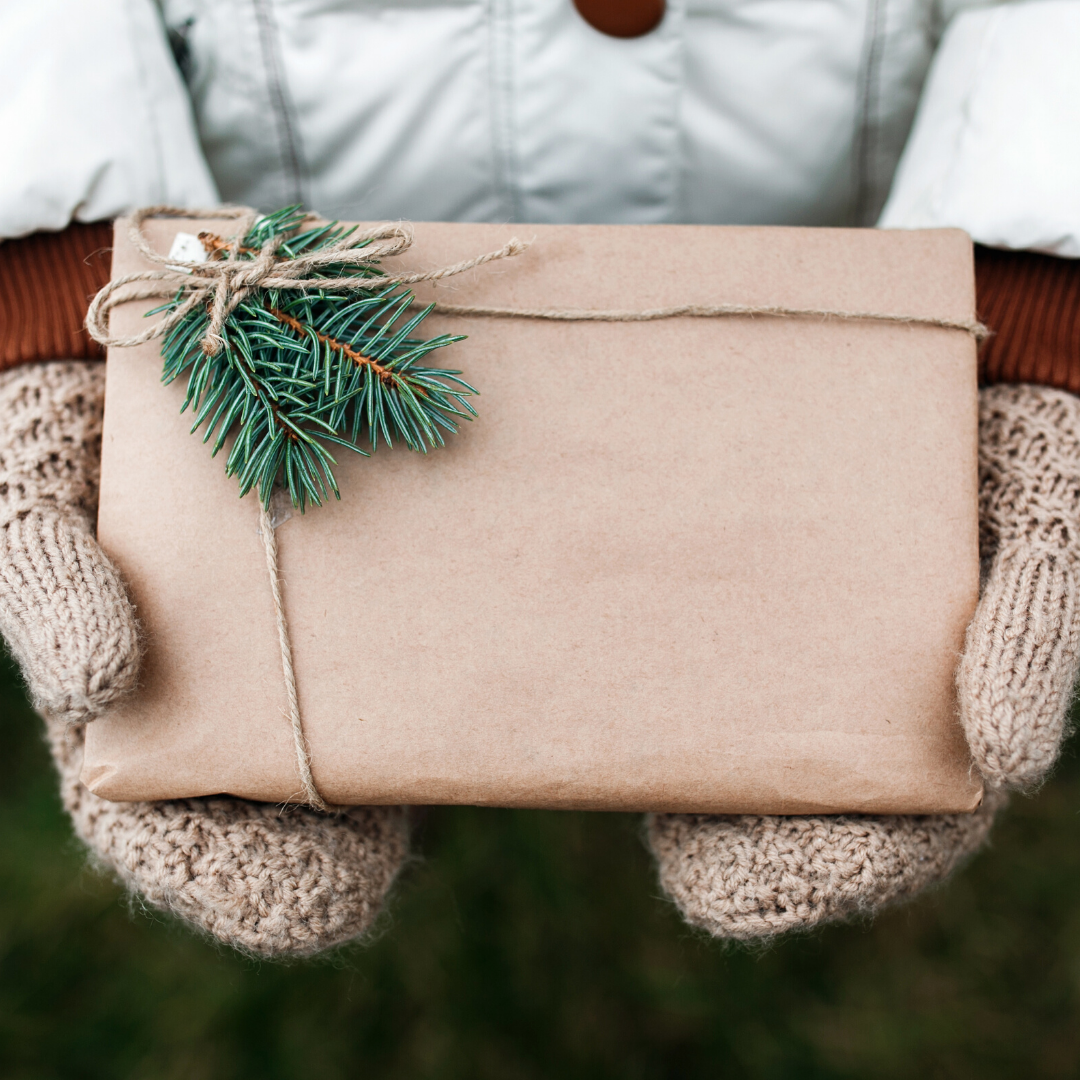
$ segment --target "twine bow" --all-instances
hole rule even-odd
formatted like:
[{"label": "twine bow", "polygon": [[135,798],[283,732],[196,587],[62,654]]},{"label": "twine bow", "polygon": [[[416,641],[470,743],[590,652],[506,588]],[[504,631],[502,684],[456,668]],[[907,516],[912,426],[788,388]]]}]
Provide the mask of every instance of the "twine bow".
[{"label": "twine bow", "polygon": [[[528,248],[528,244],[513,237],[501,248],[439,269],[412,273],[368,275],[383,258],[404,254],[413,244],[413,230],[408,222],[388,222],[352,232],[315,252],[283,257],[278,253],[285,237],[272,237],[265,242],[253,259],[242,259],[242,240],[256,224],[258,212],[247,207],[222,207],[204,210],[156,206],[136,210],[128,220],[128,239],[145,259],[163,268],[114,278],[97,293],[87,312],[86,327],[91,337],[104,346],[134,346],[165,335],[200,305],[208,309],[210,320],[201,342],[204,353],[215,356],[223,346],[222,330],[230,314],[255,290],[355,292],[443,279],[492,261],[514,256]],[[176,267],[169,257],[154,250],[143,231],[144,221],[154,217],[240,220],[239,235],[219,248],[226,256]],[[172,297],[183,293],[184,300],[143,332],[125,337],[110,337],[107,316],[115,306],[136,300]],[[341,276],[318,276],[321,270],[355,267],[355,273]],[[319,220],[314,214],[305,220]]]}]

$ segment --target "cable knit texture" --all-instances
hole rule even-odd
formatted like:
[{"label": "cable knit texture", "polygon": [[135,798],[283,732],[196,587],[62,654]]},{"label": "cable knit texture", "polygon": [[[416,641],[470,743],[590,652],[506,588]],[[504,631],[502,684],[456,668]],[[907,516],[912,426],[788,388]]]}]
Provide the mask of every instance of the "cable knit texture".
[{"label": "cable knit texture", "polygon": [[370,928],[408,851],[408,825],[403,807],[357,807],[337,815],[225,797],[117,804],[95,796],[79,782],[84,727],[49,721],[49,737],[60,774],[62,800],[78,834],[102,864],[114,871],[125,885],[155,907],[172,912],[221,941],[247,953],[267,957],[308,955],[352,940]]},{"label": "cable knit texture", "polygon": [[660,882],[688,921],[718,937],[742,940],[766,937],[860,914],[903,899],[944,878],[983,844],[1005,795],[991,790],[976,813],[933,816],[870,816],[854,815],[811,817],[677,815],[654,815],[649,820],[648,838],[659,865]]},{"label": "cable knit texture", "polygon": [[[0,375],[0,624],[44,713],[62,782],[63,799],[78,832],[103,863],[152,905],[174,912],[221,940],[258,955],[308,954],[353,938],[369,928],[407,852],[407,822],[399,808],[357,808],[335,817],[225,797],[117,805],[93,796],[79,781],[84,721],[134,684],[138,660],[136,624],[117,573],[97,546],[91,528],[97,493],[103,371],[91,364],[71,362],[22,367]],[[731,939],[761,937],[873,910],[943,878],[983,843],[1007,786],[1028,787],[1042,779],[1057,753],[1080,650],[1076,587],[1077,515],[1080,504],[1080,401],[1062,392],[1030,386],[998,386],[982,391],[980,448],[983,592],[958,675],[961,719],[989,788],[983,806],[972,815],[805,817],[654,815],[648,828],[662,883],[691,923]]]},{"label": "cable knit texture", "polygon": [[134,614],[117,571],[98,546],[93,533],[99,471],[104,370],[101,365],[74,361],[27,365],[0,374],[0,629],[21,666],[36,707],[72,722],[90,719],[136,683],[139,661],[139,638]]},{"label": "cable knit texture", "polygon": [[1001,385],[982,390],[980,424],[980,547],[984,569],[983,593],[969,631],[958,678],[961,717],[976,763],[989,785],[1031,789],[1044,779],[1058,754],[1080,658],[1080,606],[1077,583],[1080,554],[1080,399],[1062,391],[1027,385]]},{"label": "cable knit texture", "polygon": [[95,859],[153,906],[176,914],[227,944],[261,956],[304,955],[348,941],[369,929],[407,852],[407,824],[401,808],[357,808],[335,816],[224,797],[152,803],[112,803],[94,796],[79,782],[85,722],[135,683],[139,659],[137,626],[118,574],[95,541],[91,525],[96,511],[105,367],[93,363],[57,362],[23,366],[0,375],[0,627],[23,669],[37,708],[46,715],[49,739],[60,775],[63,803]]},{"label": "cable knit texture", "polygon": [[660,882],[689,921],[720,937],[749,940],[869,912],[902,899],[947,876],[984,843],[1006,787],[1029,788],[1043,780],[1058,755],[1080,655],[1080,619],[1076,586],[1080,538],[1080,400],[1067,393],[1037,386],[999,384],[980,393],[980,552],[983,564],[983,588],[975,618],[969,628],[957,678],[961,722],[988,788],[982,807],[972,815],[874,817],[857,815],[815,817],[656,815],[649,819],[649,841],[658,862]]}]

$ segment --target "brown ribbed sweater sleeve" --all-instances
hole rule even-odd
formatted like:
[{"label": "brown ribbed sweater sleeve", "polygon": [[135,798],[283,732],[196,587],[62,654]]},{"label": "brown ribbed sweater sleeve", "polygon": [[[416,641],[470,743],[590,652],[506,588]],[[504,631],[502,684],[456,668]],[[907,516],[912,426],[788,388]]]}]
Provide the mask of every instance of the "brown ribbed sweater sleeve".
[{"label": "brown ribbed sweater sleeve", "polygon": [[88,224],[73,224],[60,232],[42,232],[0,243],[0,370],[25,362],[56,359],[103,359],[104,352],[89,336],[82,325],[90,298],[109,280],[111,258],[112,228],[110,221]]},{"label": "brown ribbed sweater sleeve", "polygon": [[[980,382],[1035,382],[1080,393],[1080,261],[1026,252],[1005,251],[976,246],[977,301],[980,318],[996,332],[980,351]],[[87,336],[82,324],[88,301],[109,280],[111,223],[74,224],[59,233],[42,233],[0,243],[0,370],[21,363],[39,360],[102,357],[102,349]]]},{"label": "brown ribbed sweater sleeve", "polygon": [[1080,394],[1080,260],[1058,258],[1037,253],[1000,250],[976,246],[976,288],[979,316],[995,333],[980,350],[980,381],[984,383],[1038,383]]}]

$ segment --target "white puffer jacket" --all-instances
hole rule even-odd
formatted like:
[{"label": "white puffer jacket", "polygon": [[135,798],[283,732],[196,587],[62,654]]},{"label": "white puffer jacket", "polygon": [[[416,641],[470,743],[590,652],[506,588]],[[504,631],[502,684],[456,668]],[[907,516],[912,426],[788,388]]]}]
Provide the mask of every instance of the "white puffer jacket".
[{"label": "white puffer jacket", "polygon": [[162,202],[204,206],[221,198],[269,209],[297,201],[334,217],[462,220],[869,224],[899,225],[959,225],[983,242],[1080,256],[1080,1],[1043,0],[984,6],[973,0],[673,0],[657,30],[634,41],[610,38],[589,27],[569,0],[160,0],[35,0],[0,6],[0,116],[6,143],[0,162],[0,237],[110,216],[135,205]]}]

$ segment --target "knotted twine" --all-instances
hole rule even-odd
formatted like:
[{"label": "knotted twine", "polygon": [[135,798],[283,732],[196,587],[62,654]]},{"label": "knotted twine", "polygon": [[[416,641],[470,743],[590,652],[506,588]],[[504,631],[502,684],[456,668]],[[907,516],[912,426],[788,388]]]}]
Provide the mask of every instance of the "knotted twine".
[{"label": "knotted twine", "polygon": [[[316,251],[291,257],[277,254],[286,239],[279,235],[267,240],[253,259],[242,259],[241,242],[258,220],[257,211],[244,207],[185,210],[164,205],[138,209],[128,220],[128,239],[144,258],[162,268],[114,278],[97,293],[88,310],[85,326],[93,339],[106,346],[135,346],[166,334],[196,308],[205,307],[211,316],[201,344],[206,355],[215,356],[223,346],[222,332],[229,315],[255,290],[366,292],[392,285],[409,285],[453,276],[488,262],[519,254],[528,246],[514,237],[500,249],[434,271],[366,276],[364,272],[378,269],[381,259],[402,254],[412,246],[413,235],[410,223],[385,223],[351,233]],[[222,248],[227,258],[175,265],[176,261],[154,250],[143,232],[143,223],[151,217],[238,219],[241,223],[239,235]],[[107,315],[115,306],[135,300],[179,296],[186,298],[142,333],[116,338],[109,336]],[[355,275],[323,277],[317,273],[345,266],[355,268]],[[313,214],[304,220],[318,220]]]},{"label": "knotted twine", "polygon": [[[226,206],[209,209],[184,209],[168,206],[151,206],[135,211],[128,220],[128,239],[144,258],[162,268],[114,278],[97,293],[88,310],[85,327],[102,346],[131,347],[165,335],[195,309],[203,306],[211,315],[200,345],[206,355],[215,356],[225,344],[222,335],[228,317],[251,294],[260,290],[362,292],[393,285],[409,285],[452,277],[484,264],[521,254],[530,245],[513,236],[502,248],[434,270],[390,275],[380,268],[382,259],[405,253],[414,241],[409,222],[387,222],[349,233],[317,251],[291,256],[278,254],[285,237],[269,237],[252,260],[242,258],[241,242],[258,221],[259,213],[251,208]],[[639,322],[681,317],[753,317],[839,319],[845,321],[871,321],[963,331],[980,343],[992,333],[980,321],[824,308],[798,308],[779,305],[682,305],[643,309],[511,308],[435,303],[435,310],[447,316],[539,319],[553,321]],[[275,526],[266,507],[260,501],[260,523],[276,621],[289,720],[305,804],[323,812],[334,810],[321,795],[312,777],[311,758],[301,718],[291,645],[279,573]],[[156,218],[239,220],[239,234],[220,248],[226,256],[178,266],[151,246],[142,228],[146,220]],[[108,331],[108,313],[116,306],[138,299],[182,297],[178,305],[139,334],[112,338]],[[322,277],[318,272],[354,266],[354,275]],[[317,215],[308,215],[305,221],[318,221]]]}]

